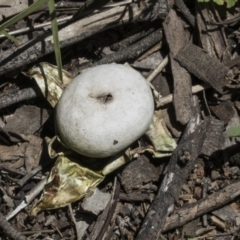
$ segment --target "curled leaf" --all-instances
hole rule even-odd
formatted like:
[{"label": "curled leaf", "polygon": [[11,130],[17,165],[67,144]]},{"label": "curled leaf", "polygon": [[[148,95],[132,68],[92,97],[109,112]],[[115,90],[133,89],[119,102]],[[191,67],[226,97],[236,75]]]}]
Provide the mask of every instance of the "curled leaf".
[{"label": "curled leaf", "polygon": [[86,194],[94,188],[104,179],[103,175],[97,173],[91,170],[80,165],[76,160],[68,158],[64,156],[59,156],[50,174],[42,196],[38,203],[34,206],[30,214],[35,217],[37,213],[42,210],[54,209],[66,206],[71,203],[76,201],[82,198]]},{"label": "curled leaf", "polygon": [[57,67],[48,63],[43,62],[33,67],[27,72],[23,73],[27,76],[35,79],[42,93],[51,105],[54,108],[58,101],[61,96],[63,91],[66,87],[72,80],[73,78],[70,73],[64,70],[62,72],[63,77],[63,81],[62,82],[59,78],[58,71]]},{"label": "curled leaf", "polygon": [[155,151],[157,151],[160,153],[172,152],[176,147],[177,145],[175,141],[172,137],[165,124],[161,110],[157,111],[155,111],[153,118],[152,124],[150,126],[149,130],[145,133],[151,141],[153,145]]}]

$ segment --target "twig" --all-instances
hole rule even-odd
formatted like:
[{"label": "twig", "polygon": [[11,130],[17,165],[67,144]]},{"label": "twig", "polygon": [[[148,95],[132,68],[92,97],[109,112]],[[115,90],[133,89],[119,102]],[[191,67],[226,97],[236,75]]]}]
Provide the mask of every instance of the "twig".
[{"label": "twig", "polygon": [[104,236],[106,235],[106,231],[111,222],[113,216],[116,208],[117,207],[117,203],[119,199],[120,187],[120,185],[118,181],[116,176],[114,180],[113,192],[112,197],[110,201],[110,206],[106,220],[104,223],[102,228],[96,240],[101,240],[105,238]]},{"label": "twig", "polygon": [[[51,22],[47,22],[45,23],[29,27],[24,28],[9,32],[7,33],[10,34],[12,36],[23,33],[31,31],[42,28],[48,26],[52,25],[51,24]],[[71,19],[73,17],[71,16],[67,17],[61,19],[57,19],[58,24],[59,23],[64,22]],[[0,35],[0,39],[2,38],[6,38],[6,36],[2,34]]]},{"label": "twig", "polygon": [[75,226],[75,228],[77,235],[77,240],[81,240],[82,238],[82,231],[79,231],[79,227],[82,227],[77,225],[79,225],[75,218],[73,212],[71,203],[70,205],[69,203],[68,207],[70,215],[70,217]]},{"label": "twig", "polygon": [[162,45],[162,41],[161,41],[152,47],[146,52],[141,55],[137,60],[138,61],[142,61],[142,60],[147,58],[147,57],[161,49]]},{"label": "twig", "polygon": [[50,229],[52,230],[41,230],[39,231],[35,230],[29,231],[25,231],[21,232],[21,234],[26,235],[40,234],[49,233],[54,233],[58,230],[54,229]]},{"label": "twig", "polygon": [[237,22],[240,21],[240,15],[237,16],[232,18],[233,19],[228,19],[224,21],[218,22],[208,21],[207,24],[214,25],[222,26],[232,24]]},{"label": "twig", "polygon": [[[58,31],[59,35],[60,47],[66,47],[102,31],[134,21],[151,21],[156,19],[165,17],[167,10],[165,0],[162,0],[162,6],[155,2],[139,7],[137,3],[130,4],[125,6],[119,6],[106,11],[101,12],[72,23]],[[49,53],[53,52],[53,36],[48,36],[51,34],[47,34],[22,45],[17,48],[12,48],[6,51],[0,53],[0,75],[30,63]]]},{"label": "twig", "polygon": [[0,109],[2,109],[9,106],[19,102],[35,98],[39,95],[38,94],[36,90],[32,88],[28,88],[20,90],[16,93],[8,94],[0,98]]},{"label": "twig", "polygon": [[151,28],[146,31],[144,31],[138,32],[118,42],[111,45],[110,48],[115,51],[119,50],[122,47],[127,47],[139,40],[145,37],[151,33],[155,31],[155,29],[153,28]]},{"label": "twig", "polygon": [[177,7],[182,13],[187,20],[193,28],[194,26],[195,28],[195,19],[193,15],[191,14],[189,10],[186,6],[183,0],[175,0],[175,4]]},{"label": "twig", "polygon": [[42,170],[42,166],[40,165],[27,174],[20,180],[19,180],[17,184],[21,187],[31,178],[40,171]]},{"label": "twig", "polygon": [[[167,104],[172,102],[173,98],[173,95],[171,94],[169,95],[168,95],[164,97],[163,96],[157,104],[157,108],[167,105]],[[196,85],[192,87],[192,92],[193,94],[204,90],[205,89],[209,88],[210,86],[206,84],[202,84],[204,85]]]},{"label": "twig", "polygon": [[[100,1],[92,0],[89,0],[85,1],[83,5],[79,7],[79,8],[75,14],[73,15],[72,19],[74,20],[78,19],[81,15],[80,14],[84,11],[89,8],[93,5],[97,3],[95,2],[99,2]],[[104,4],[105,2],[106,1],[101,1],[101,4]]]},{"label": "twig", "polygon": [[102,236],[106,233],[106,230],[110,223],[116,207],[117,206],[117,202],[119,198],[120,186],[117,182],[116,178],[115,177],[114,183],[112,195],[112,197],[102,214],[99,216],[97,221],[94,227],[91,232],[90,236],[87,237],[87,240],[88,240],[97,239],[95,240],[102,239],[106,239],[106,238]]},{"label": "twig", "polygon": [[[164,175],[164,179],[155,199],[154,200],[151,205],[139,232],[136,238],[137,240],[148,239],[158,239],[162,231],[166,221],[167,216],[173,211],[175,202],[179,197],[182,185],[185,181],[189,173],[194,167],[197,158],[201,151],[206,132],[207,131],[208,121],[200,121],[200,117],[198,113],[195,113],[189,122],[185,130],[182,138],[176,149],[173,153]],[[198,112],[197,105],[198,107],[198,99],[193,95],[194,105],[193,112]]]},{"label": "twig", "polygon": [[162,38],[162,33],[158,30],[154,32],[153,32],[143,39],[132,45],[128,47],[122,48],[118,51],[114,53],[108,55],[102,59],[97,62],[92,64],[91,66],[95,66],[108,63],[116,62],[120,62],[135,58],[139,56],[144,52],[160,41]]},{"label": "twig", "polygon": [[21,235],[6,219],[4,215],[0,212],[0,226],[3,230],[11,239],[18,240],[27,240],[27,238],[26,237]]},{"label": "twig", "polygon": [[150,82],[159,74],[168,63],[169,62],[168,57],[169,56],[166,56],[157,67],[152,73],[148,76],[147,81]]},{"label": "twig", "polygon": [[240,196],[240,181],[236,182],[228,185],[224,188],[198,201],[191,204],[187,204],[183,207],[174,212],[171,216],[167,218],[166,224],[164,226],[163,231],[168,231],[168,230],[183,226],[183,225],[192,220],[205,214],[223,206],[228,203],[229,203],[235,199],[235,198]]},{"label": "twig", "polygon": [[24,176],[26,175],[26,173],[22,171],[12,168],[8,167],[3,165],[3,166],[0,167],[2,169],[10,173],[13,173],[17,175]]},{"label": "twig", "polygon": [[40,181],[31,191],[27,193],[24,200],[11,212],[6,216],[7,221],[8,220],[15,216],[15,215],[23,209],[30,203],[31,203],[38,194],[43,190],[44,186],[45,185],[47,181],[47,177],[46,177]]}]

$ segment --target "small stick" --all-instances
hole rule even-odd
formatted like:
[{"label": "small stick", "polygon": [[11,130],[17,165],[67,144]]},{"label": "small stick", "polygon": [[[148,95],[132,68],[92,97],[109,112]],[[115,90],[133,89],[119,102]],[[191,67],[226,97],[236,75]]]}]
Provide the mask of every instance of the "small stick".
[{"label": "small stick", "polygon": [[185,4],[183,0],[175,0],[175,4],[177,7],[182,13],[186,19],[192,27],[195,27],[195,19],[193,15],[191,14],[189,10]]},{"label": "small stick", "polygon": [[222,26],[236,23],[236,22],[240,21],[240,15],[236,15],[238,16],[231,18],[233,19],[228,19],[224,21],[218,22],[208,21],[207,24],[214,25]]},{"label": "small stick", "polygon": [[193,115],[186,127],[183,135],[177,147],[172,154],[170,161],[164,173],[163,180],[156,197],[149,208],[145,218],[136,238],[136,240],[147,239],[158,239],[161,233],[166,222],[166,219],[174,209],[174,205],[175,201],[179,198],[180,191],[183,184],[186,180],[190,171],[192,171],[199,155],[201,151],[202,147],[206,134],[208,128],[209,122],[208,120],[200,121],[200,116],[198,113],[199,109],[197,96],[193,96]]},{"label": "small stick", "polygon": [[153,46],[161,41],[162,37],[162,33],[158,30],[154,32],[153,32],[143,39],[132,45],[128,47],[122,48],[118,51],[114,53],[108,55],[102,59],[91,65],[91,67],[99,65],[104,64],[115,62],[120,62],[135,58],[139,56],[144,52]]},{"label": "small stick", "polygon": [[[160,5],[155,2],[148,3],[146,8],[144,5],[139,7],[138,3],[133,3],[129,5],[116,7],[112,9],[95,14],[91,16],[88,16],[78,21],[74,22],[59,30],[59,35],[60,47],[62,48],[83,40],[93,35],[114,27],[121,26],[121,25],[135,21],[152,21],[159,18],[163,18],[167,12],[165,0],[161,0],[162,4]],[[53,39],[49,32],[45,35],[42,35],[34,39],[24,43],[17,48],[12,48],[0,53],[0,75],[35,61],[41,57],[54,51],[53,44]]]},{"label": "small stick", "polygon": [[120,185],[117,180],[117,177],[115,177],[114,180],[113,190],[110,202],[110,205],[107,217],[105,223],[104,223],[102,228],[97,238],[95,239],[98,240],[105,239],[106,237],[106,231],[112,220],[112,218],[114,214],[115,210],[117,206],[117,203],[119,199],[120,187]]},{"label": "small stick", "polygon": [[26,235],[41,234],[42,234],[46,233],[44,234],[49,233],[54,233],[58,230],[54,229],[49,229],[51,230],[41,230],[39,231],[35,230],[29,231],[25,231],[21,232],[21,234]]},{"label": "small stick", "polygon": [[3,230],[11,239],[16,240],[27,240],[27,238],[19,233],[6,219],[4,215],[0,212],[0,226]]},{"label": "small stick", "polygon": [[31,191],[27,193],[24,200],[11,212],[6,216],[6,219],[9,220],[17,214],[23,209],[30,203],[34,200],[34,199],[43,189],[47,181],[47,177],[46,177],[40,181]]},{"label": "small stick", "polygon": [[16,174],[17,175],[24,176],[27,174],[25,172],[12,168],[8,167],[3,165],[2,167],[1,165],[1,169],[6,171],[7,172]]},{"label": "small stick", "polygon": [[71,203],[70,205],[69,203],[68,207],[70,215],[70,217],[75,226],[75,228],[77,235],[77,240],[81,240],[83,236],[82,236],[81,232],[83,231],[79,232],[79,229],[78,231],[79,227],[78,225],[79,225],[75,218],[73,212]]},{"label": "small stick", "polygon": [[[51,22],[47,22],[45,23],[29,27],[24,28],[9,32],[7,33],[10,34],[12,36],[23,33],[31,31],[42,28],[48,26],[52,25],[51,24]],[[63,18],[60,19],[57,19],[57,23],[59,23],[64,22],[71,19],[73,17],[71,16]],[[6,38],[6,36],[2,34],[0,35],[0,39],[2,38]]]},{"label": "small stick", "polygon": [[138,32],[118,42],[111,45],[110,48],[115,51],[119,50],[122,47],[127,47],[141,39],[145,37],[151,33],[154,32],[155,29],[153,28],[151,28],[146,31],[144,31]]},{"label": "small stick", "polygon": [[228,185],[222,189],[212,194],[207,196],[196,202],[189,204],[187,204],[173,213],[170,217],[167,218],[166,223],[164,226],[163,231],[168,231],[171,229],[177,228],[182,226],[188,222],[207,213],[219,208],[229,203],[235,199],[236,198],[240,196],[240,181],[238,181]]},{"label": "small stick", "polygon": [[21,90],[20,90],[16,93],[8,94],[0,98],[0,109],[2,109],[9,106],[22,101],[32,99],[37,97],[38,95],[37,91],[35,89],[31,88],[26,88]]},{"label": "small stick", "polygon": [[169,62],[168,57],[167,55],[161,62],[155,70],[148,76],[147,81],[150,82],[159,74],[168,63]]},{"label": "small stick", "polygon": [[20,180],[19,180],[17,184],[22,187],[27,181],[40,171],[42,170],[42,166],[40,165],[27,174]]},{"label": "small stick", "polygon": [[[157,108],[167,105],[167,104],[172,102],[173,98],[173,96],[171,93],[170,95],[163,97],[160,99],[159,103],[157,103]],[[192,87],[192,92],[193,94],[204,90],[205,89],[209,88],[211,86],[204,84],[202,85],[196,85]]]},{"label": "small stick", "polygon": [[154,46],[141,56],[136,60],[139,61],[140,61],[146,58],[152,54],[156,52],[161,49],[162,45],[162,41],[158,43]]}]

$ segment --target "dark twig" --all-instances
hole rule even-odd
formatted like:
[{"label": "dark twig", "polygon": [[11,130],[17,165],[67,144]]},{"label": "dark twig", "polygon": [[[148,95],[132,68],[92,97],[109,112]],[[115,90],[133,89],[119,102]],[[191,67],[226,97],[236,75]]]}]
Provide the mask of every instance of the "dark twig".
[{"label": "dark twig", "polygon": [[218,22],[208,21],[207,24],[212,25],[222,26],[226,25],[233,24],[240,21],[240,15],[237,16],[231,19],[228,19],[224,21]]},{"label": "dark twig", "polygon": [[[160,234],[163,230],[166,220],[167,216],[173,211],[175,202],[179,197],[180,192],[183,184],[186,180],[189,173],[194,167],[197,158],[201,151],[203,143],[207,129],[206,124],[207,126],[208,121],[200,121],[198,113],[195,113],[189,122],[184,132],[184,134],[178,146],[172,155],[171,159],[167,168],[165,172],[162,184],[156,197],[149,209],[144,221],[138,234],[136,238],[137,240],[144,239],[159,239]],[[194,96],[195,102],[194,100],[195,107],[197,104],[197,100]],[[196,109],[193,109],[194,112],[197,112]]]},{"label": "dark twig", "polygon": [[[102,4],[100,5],[105,4],[103,3],[107,1],[100,1],[92,0],[88,0],[86,1],[85,1],[83,5],[79,7],[79,8],[75,14],[73,15],[72,19],[74,20],[78,19],[81,15],[82,12],[88,9],[94,5],[95,4],[100,2]],[[100,4],[97,4],[96,9],[100,8],[99,7],[98,5]]]},{"label": "dark twig", "polygon": [[132,45],[128,47],[120,49],[120,50],[114,53],[108,55],[99,61],[93,64],[92,66],[96,66],[101,64],[105,64],[115,62],[120,62],[128,60],[135,58],[139,56],[144,52],[153,46],[157,43],[159,43],[162,38],[162,33],[158,30],[154,32],[153,32],[143,39]]},{"label": "dark twig", "polygon": [[185,4],[183,0],[175,0],[175,4],[177,7],[182,13],[186,19],[192,27],[195,27],[195,19],[193,15],[191,14],[189,10]]},{"label": "dark twig", "polygon": [[22,179],[18,181],[18,185],[21,187],[31,178],[40,171],[42,170],[42,166],[40,165],[34,169],[23,177]]},{"label": "dark twig", "polygon": [[25,172],[12,168],[8,167],[3,165],[3,166],[0,167],[0,169],[2,169],[10,173],[12,173],[16,175],[24,176],[27,174]]},{"label": "dark twig", "polygon": [[20,102],[23,101],[35,98],[39,95],[38,94],[36,90],[32,88],[27,88],[25,89],[20,90],[16,93],[8,94],[0,98],[0,109],[2,109],[9,106]]},{"label": "dark twig", "polygon": [[110,201],[110,205],[108,214],[106,219],[100,232],[99,233],[98,238],[97,236],[96,240],[100,240],[103,239],[104,234],[105,235],[107,228],[110,224],[116,208],[119,197],[120,188],[120,184],[118,182],[116,177],[115,176],[114,185],[114,191],[112,197],[112,199]]},{"label": "dark twig", "polygon": [[117,51],[122,47],[127,47],[141,39],[145,37],[151,33],[154,32],[154,28],[151,28],[146,31],[143,31],[135,33],[136,34],[131,35],[124,39],[118,42],[111,45],[110,48],[115,51]]},{"label": "dark twig", "polygon": [[180,227],[194,219],[223,206],[232,201],[237,197],[239,197],[240,193],[240,181],[237,181],[214,193],[198,201],[191,204],[188,204],[174,212],[170,217],[168,217],[165,225],[163,229],[163,231],[168,231],[168,230]]},{"label": "dark twig", "polygon": [[6,219],[4,215],[0,212],[0,226],[7,235],[8,236],[12,239],[17,240],[27,240],[27,238],[26,237],[21,235]]},{"label": "dark twig", "polygon": [[[132,4],[120,7],[114,8],[115,13],[111,14],[112,10],[110,9],[108,12],[109,16],[103,16],[107,13],[104,11],[99,13],[99,14],[88,17],[76,22],[71,23],[70,25],[59,30],[60,42],[60,48],[66,47],[85,39],[95,34],[114,27],[122,25],[127,23],[139,21],[141,22],[148,21],[152,21],[160,18],[164,18],[167,13],[166,4],[166,0],[161,0],[161,5],[155,2],[146,5],[148,7],[139,7],[138,4]],[[6,51],[0,53],[0,75],[4,74],[12,70],[20,67],[27,64],[32,63],[41,57],[54,51],[52,39],[48,34],[39,37],[28,42],[23,44],[17,48],[12,48]],[[84,23],[84,27],[80,25]],[[81,27],[81,31],[77,30]],[[67,34],[68,31],[72,34]]]},{"label": "dark twig", "polygon": [[106,232],[106,231],[110,224],[119,198],[120,186],[116,179],[115,177],[113,191],[111,200],[109,202],[102,214],[98,217],[98,219],[93,228],[90,235],[88,236],[87,240],[96,239],[96,240],[103,239],[108,239],[102,236],[107,233]]}]

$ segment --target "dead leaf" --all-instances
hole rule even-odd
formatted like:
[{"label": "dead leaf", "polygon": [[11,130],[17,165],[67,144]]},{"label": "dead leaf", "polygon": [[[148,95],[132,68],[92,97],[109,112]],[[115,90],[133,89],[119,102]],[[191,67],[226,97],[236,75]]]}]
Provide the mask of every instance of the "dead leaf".
[{"label": "dead leaf", "polygon": [[63,207],[82,198],[87,193],[100,183],[105,177],[100,174],[98,174],[80,165],[76,160],[72,159],[71,160],[63,156],[59,156],[54,166],[51,171],[50,175],[45,186],[43,195],[37,204],[33,208],[30,214],[35,217],[37,213],[42,210],[53,209]]},{"label": "dead leaf", "polygon": [[162,112],[159,110],[160,111],[155,111],[152,123],[148,131],[145,133],[151,141],[154,147],[154,150],[161,153],[167,152],[171,152],[175,149],[177,145],[175,141],[172,137],[165,124]]},{"label": "dead leaf", "polygon": [[73,79],[72,75],[68,72],[64,70],[62,71],[63,77],[63,82],[59,79],[57,66],[44,62],[42,62],[32,68],[26,72],[24,74],[29,77],[35,79],[42,93],[51,105],[54,108],[58,101],[61,96],[63,91],[66,87],[72,80]]},{"label": "dead leaf", "polygon": [[23,134],[27,135],[30,134],[34,134],[44,123],[47,119],[49,115],[46,109],[42,109],[35,106],[28,105],[23,105],[22,107],[18,108],[12,116],[8,118],[7,123],[3,129],[6,132],[11,132],[19,134]]}]

